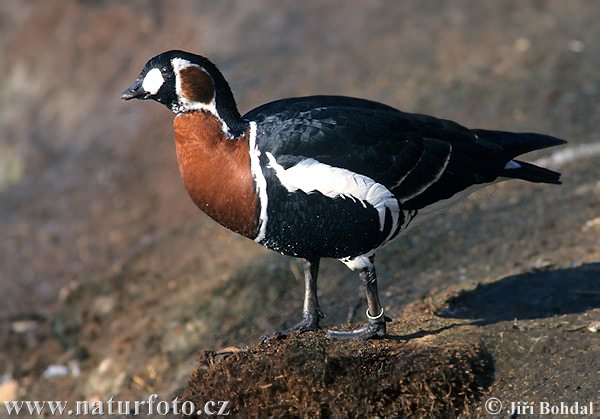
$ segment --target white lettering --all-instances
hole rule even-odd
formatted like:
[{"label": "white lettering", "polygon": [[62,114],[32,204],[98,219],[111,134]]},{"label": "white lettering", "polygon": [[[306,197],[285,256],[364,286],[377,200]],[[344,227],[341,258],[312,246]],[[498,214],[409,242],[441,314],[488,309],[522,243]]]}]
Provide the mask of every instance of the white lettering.
[{"label": "white lettering", "polygon": [[192,401],[187,401],[182,404],[181,409],[182,414],[186,415],[187,416],[191,416],[194,412],[195,407]]},{"label": "white lettering", "polygon": [[164,416],[169,413],[169,403],[166,401],[160,401],[157,405],[157,413]]},{"label": "white lettering", "polygon": [[120,399],[117,403],[117,406],[118,414],[123,415],[128,415],[130,412],[130,401],[122,401]]},{"label": "white lettering", "polygon": [[219,415],[229,415],[229,410],[227,409],[229,402],[230,401],[220,401],[220,408],[218,414]]},{"label": "white lettering", "polygon": [[134,415],[139,415],[140,413],[140,407],[146,405],[146,401],[135,401],[134,404]]},{"label": "white lettering", "polygon": [[148,415],[152,415],[154,413],[153,410],[155,400],[159,397],[157,396],[159,395],[153,394],[149,396],[148,401]]},{"label": "white lettering", "polygon": [[104,403],[101,402],[103,401],[94,401],[91,405],[92,408],[91,415],[104,415]]},{"label": "white lettering", "polygon": [[205,413],[210,416],[215,415],[215,412],[211,409],[209,409],[209,405],[211,407],[213,407],[217,404],[215,403],[217,402],[211,401],[205,403],[204,410]]}]

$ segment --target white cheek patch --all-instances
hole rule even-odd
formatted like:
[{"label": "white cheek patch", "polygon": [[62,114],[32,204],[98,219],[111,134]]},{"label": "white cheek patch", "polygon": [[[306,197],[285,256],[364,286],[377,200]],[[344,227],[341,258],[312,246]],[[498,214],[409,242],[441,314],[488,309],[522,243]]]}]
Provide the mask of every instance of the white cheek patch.
[{"label": "white cheek patch", "polygon": [[147,92],[153,95],[157,93],[164,82],[164,79],[162,75],[160,69],[154,68],[148,72],[145,77],[142,84],[142,88]]}]

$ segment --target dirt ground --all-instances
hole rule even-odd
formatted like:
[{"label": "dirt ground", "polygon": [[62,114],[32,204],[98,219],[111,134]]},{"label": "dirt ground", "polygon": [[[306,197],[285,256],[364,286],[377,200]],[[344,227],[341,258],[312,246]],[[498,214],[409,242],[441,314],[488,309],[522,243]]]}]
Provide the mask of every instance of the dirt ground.
[{"label": "dirt ground", "polygon": [[[0,400],[146,400],[152,393],[167,401],[176,396],[200,405],[210,400],[228,400],[231,414],[353,416],[486,417],[486,401],[493,396],[503,404],[498,417],[509,417],[510,402],[590,404],[600,413],[600,165],[600,5],[592,1],[353,1],[128,2],[80,0],[60,2],[3,2],[0,6],[0,62],[5,69],[0,96]],[[273,99],[307,94],[341,94],[378,100],[403,110],[437,115],[474,127],[548,133],[569,140],[569,145],[527,156],[564,174],[561,187],[505,181],[475,194],[445,213],[378,252],[381,299],[392,319],[389,339],[366,342],[335,342],[316,332],[258,344],[261,336],[299,320],[303,288],[300,264],[227,231],[196,210],[180,182],[172,138],[172,114],[154,103],[122,103],[118,98],[151,55],[175,47],[209,56],[225,72],[243,112]],[[320,298],[326,325],[362,324],[365,305],[356,275],[336,261],[323,261],[320,274]]]}]

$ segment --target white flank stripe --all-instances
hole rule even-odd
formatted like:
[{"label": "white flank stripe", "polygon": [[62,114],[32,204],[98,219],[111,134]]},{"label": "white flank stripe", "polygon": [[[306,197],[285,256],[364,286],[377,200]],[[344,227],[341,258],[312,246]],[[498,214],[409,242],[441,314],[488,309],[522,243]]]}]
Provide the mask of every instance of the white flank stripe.
[{"label": "white flank stripe", "polygon": [[533,164],[551,169],[558,169],[563,166],[577,160],[588,158],[598,155],[600,155],[600,143],[589,143],[570,147],[554,152],[550,156],[533,161]]},{"label": "white flank stripe", "polygon": [[521,168],[521,165],[516,162],[512,160],[511,160],[505,165],[504,169],[516,169]]},{"label": "white flank stripe", "polygon": [[432,181],[426,184],[415,192],[406,197],[401,200],[401,204],[402,203],[406,202],[415,197],[419,195],[440,179],[444,172],[449,162],[452,152],[452,147],[449,143],[448,145],[450,148],[447,156],[444,162],[439,171],[436,175]]},{"label": "white flank stripe", "polygon": [[259,217],[260,225],[259,231],[254,241],[261,242],[265,237],[268,218],[267,213],[268,201],[266,180],[261,167],[259,158],[261,154],[260,150],[256,146],[257,125],[255,121],[250,121],[250,135],[249,142],[251,169],[252,174],[255,181],[260,205],[260,213]]},{"label": "white flank stripe", "polygon": [[157,93],[164,82],[164,78],[162,76],[161,71],[157,68],[152,68],[146,75],[142,83],[142,88],[147,92],[153,95]]},{"label": "white flank stripe", "polygon": [[392,227],[389,237],[395,232],[397,225],[400,211],[398,203],[394,196],[387,188],[368,177],[358,174],[346,169],[333,167],[311,158],[302,161],[286,170],[279,164],[271,153],[266,153],[270,163],[269,167],[274,169],[283,186],[291,192],[301,190],[306,193],[317,191],[330,198],[341,197],[348,197],[369,203],[379,212],[380,231],[384,230],[386,209],[390,209],[392,220]]}]

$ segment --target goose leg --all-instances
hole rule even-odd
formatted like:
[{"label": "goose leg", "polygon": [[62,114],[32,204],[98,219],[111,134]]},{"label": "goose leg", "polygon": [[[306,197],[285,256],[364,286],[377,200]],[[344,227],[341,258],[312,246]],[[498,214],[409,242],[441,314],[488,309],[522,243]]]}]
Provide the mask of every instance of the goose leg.
[{"label": "goose leg", "polygon": [[270,334],[262,338],[263,342],[277,334],[282,335],[298,332],[314,331],[320,329],[319,322],[324,316],[320,309],[317,294],[317,281],[320,259],[316,258],[311,260],[307,259],[303,259],[303,263],[305,282],[305,292],[304,299],[302,320],[298,323],[286,329]]},{"label": "goose leg", "polygon": [[386,336],[386,321],[391,321],[385,314],[379,300],[377,286],[377,279],[374,265],[362,269],[359,273],[361,284],[365,291],[368,307],[366,314],[368,320],[368,324],[358,329],[346,331],[336,330],[327,330],[327,335],[332,338],[339,339],[361,339],[378,338]]}]

